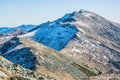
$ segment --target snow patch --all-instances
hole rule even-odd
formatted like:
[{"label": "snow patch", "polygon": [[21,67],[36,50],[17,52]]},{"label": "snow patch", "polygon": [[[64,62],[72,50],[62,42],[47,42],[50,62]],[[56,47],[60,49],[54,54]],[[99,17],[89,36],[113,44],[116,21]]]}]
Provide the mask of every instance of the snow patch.
[{"label": "snow patch", "polygon": [[33,31],[26,34],[22,35],[20,35],[17,37],[22,37],[27,38],[32,36],[36,34],[34,33],[37,31]]}]

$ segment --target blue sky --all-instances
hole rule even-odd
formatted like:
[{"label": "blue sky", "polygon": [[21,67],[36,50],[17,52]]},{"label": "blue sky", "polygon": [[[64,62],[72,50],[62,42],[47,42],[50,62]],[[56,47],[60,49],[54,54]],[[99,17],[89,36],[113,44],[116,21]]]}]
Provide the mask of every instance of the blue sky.
[{"label": "blue sky", "polygon": [[63,16],[64,14],[73,12],[74,11],[80,11],[78,10],[83,9],[94,12],[110,20],[120,23],[120,0],[0,0],[0,27],[7,27],[5,26],[12,27],[17,26],[23,24],[41,24],[42,22],[46,22],[50,20],[50,21],[54,20]]}]

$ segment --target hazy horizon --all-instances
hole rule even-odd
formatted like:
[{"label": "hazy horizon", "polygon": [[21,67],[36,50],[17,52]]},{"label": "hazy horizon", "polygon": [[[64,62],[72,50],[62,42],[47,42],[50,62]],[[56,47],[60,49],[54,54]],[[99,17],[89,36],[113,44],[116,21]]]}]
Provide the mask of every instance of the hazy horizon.
[{"label": "hazy horizon", "polygon": [[115,22],[120,23],[120,11],[119,4],[120,6],[120,1],[116,0],[117,1],[111,0],[99,0],[101,1],[93,0],[89,1],[85,0],[84,1],[80,0],[73,1],[75,0],[68,1],[62,0],[58,1],[54,0],[49,0],[45,1],[39,0],[0,0],[0,27],[13,27],[18,26],[24,24],[30,24],[37,25],[43,23],[43,22],[52,21],[63,16],[67,13],[70,13],[74,11],[78,11],[82,9],[83,9],[94,12],[102,16],[107,19]]}]

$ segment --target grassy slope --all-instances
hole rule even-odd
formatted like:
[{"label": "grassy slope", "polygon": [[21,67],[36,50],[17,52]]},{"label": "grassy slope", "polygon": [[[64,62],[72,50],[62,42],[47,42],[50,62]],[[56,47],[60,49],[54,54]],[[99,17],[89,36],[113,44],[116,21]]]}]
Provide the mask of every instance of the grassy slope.
[{"label": "grassy slope", "polygon": [[40,73],[48,76],[55,77],[57,79],[63,79],[67,80],[67,79],[71,80],[75,79],[77,80],[91,76],[96,75],[94,71],[92,70],[94,69],[91,69],[82,65],[80,62],[74,60],[74,59],[67,57],[69,56],[64,55],[59,52],[53,50],[39,43],[37,43],[33,41],[28,39],[20,38],[20,42],[23,44],[25,45],[23,46],[30,47],[30,51],[35,55],[37,56],[37,61],[36,68],[35,70]]}]

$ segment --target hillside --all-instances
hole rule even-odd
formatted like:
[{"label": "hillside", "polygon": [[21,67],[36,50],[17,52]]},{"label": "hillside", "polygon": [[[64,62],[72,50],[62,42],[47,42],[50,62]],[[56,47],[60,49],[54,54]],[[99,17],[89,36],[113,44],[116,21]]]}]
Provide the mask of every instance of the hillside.
[{"label": "hillside", "polygon": [[55,79],[45,77],[44,75],[38,74],[34,71],[26,69],[15,63],[12,63],[1,56],[0,57],[0,80],[53,80]]},{"label": "hillside", "polygon": [[13,37],[13,38],[6,42],[6,44],[5,42],[1,48],[1,56],[2,56],[10,61],[14,63],[16,63],[20,65],[25,68],[36,71],[38,73],[47,76],[45,77],[49,77],[49,76],[58,80],[61,79],[69,80],[73,80],[84,79],[84,78],[98,74],[100,73],[96,70],[85,66],[78,61],[77,61],[74,59],[70,58],[64,54],[62,54],[59,52],[53,50],[43,45],[33,41],[29,39]]}]

